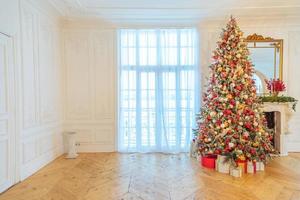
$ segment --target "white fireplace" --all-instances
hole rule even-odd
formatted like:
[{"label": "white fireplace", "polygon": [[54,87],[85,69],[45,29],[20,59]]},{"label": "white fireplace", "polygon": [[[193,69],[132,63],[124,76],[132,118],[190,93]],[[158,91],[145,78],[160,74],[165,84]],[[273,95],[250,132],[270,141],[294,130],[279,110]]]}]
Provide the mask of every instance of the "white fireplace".
[{"label": "white fireplace", "polygon": [[263,112],[274,112],[275,126],[274,141],[275,149],[280,152],[280,156],[287,156],[288,154],[286,136],[289,132],[289,129],[288,124],[291,114],[292,116],[293,111],[290,104],[288,103],[264,103],[263,106]]}]

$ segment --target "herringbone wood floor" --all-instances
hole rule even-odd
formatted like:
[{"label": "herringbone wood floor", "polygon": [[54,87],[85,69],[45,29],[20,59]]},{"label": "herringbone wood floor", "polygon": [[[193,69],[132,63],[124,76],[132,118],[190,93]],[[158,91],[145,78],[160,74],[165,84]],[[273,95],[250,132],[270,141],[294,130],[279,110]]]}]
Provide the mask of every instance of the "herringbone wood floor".
[{"label": "herringbone wood floor", "polygon": [[160,200],[169,199],[188,200],[192,199],[207,200],[300,200],[300,153],[291,154],[287,157],[275,158],[267,167],[265,172],[260,172],[254,175],[248,174],[240,178],[234,178],[228,175],[218,173],[212,170],[204,169],[200,167],[196,160],[191,159],[185,154],[176,155],[154,154],[130,154],[108,153],[95,153],[91,154],[81,154],[76,160],[68,160],[61,157],[56,160],[23,182],[16,185],[0,196],[0,200],[84,200],[135,199],[147,199]]}]

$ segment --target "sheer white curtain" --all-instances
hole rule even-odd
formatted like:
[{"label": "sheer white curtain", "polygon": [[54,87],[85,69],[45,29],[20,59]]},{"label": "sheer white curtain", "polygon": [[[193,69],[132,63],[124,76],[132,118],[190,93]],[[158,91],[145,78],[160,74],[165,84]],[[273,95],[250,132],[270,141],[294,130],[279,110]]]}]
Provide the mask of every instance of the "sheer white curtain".
[{"label": "sheer white curtain", "polygon": [[185,152],[189,150],[189,146],[195,122],[195,114],[198,110],[199,96],[198,72],[197,57],[197,34],[195,29],[148,29],[144,30],[138,29],[121,29],[119,32],[119,101],[119,142],[118,147],[120,152]]}]

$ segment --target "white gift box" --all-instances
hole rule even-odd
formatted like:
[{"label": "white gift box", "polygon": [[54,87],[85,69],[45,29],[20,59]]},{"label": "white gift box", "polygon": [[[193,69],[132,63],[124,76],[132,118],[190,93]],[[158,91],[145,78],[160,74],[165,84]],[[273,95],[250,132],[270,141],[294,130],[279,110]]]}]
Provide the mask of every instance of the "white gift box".
[{"label": "white gift box", "polygon": [[198,146],[197,141],[192,141],[190,147],[190,157],[195,158],[199,159],[198,158],[198,154],[197,152],[198,150]]},{"label": "white gift box", "polygon": [[217,157],[217,161],[218,160],[223,163],[225,162],[227,157],[222,155],[218,155]]},{"label": "white gift box", "polygon": [[264,163],[262,162],[257,162],[256,165],[256,170],[259,171],[264,171],[265,167]]},{"label": "white gift box", "polygon": [[230,164],[228,162],[224,162],[226,161],[226,156],[218,155],[218,156],[215,162],[216,170],[217,171],[221,173],[228,173],[229,175],[230,169]]},{"label": "white gift box", "polygon": [[240,167],[230,167],[230,175],[234,177],[242,177],[242,168]]},{"label": "white gift box", "polygon": [[247,173],[256,173],[256,162],[247,162]]},{"label": "white gift box", "polygon": [[229,174],[229,171],[230,165],[227,163],[223,164],[219,164],[218,168],[218,172],[222,173],[226,173]]}]

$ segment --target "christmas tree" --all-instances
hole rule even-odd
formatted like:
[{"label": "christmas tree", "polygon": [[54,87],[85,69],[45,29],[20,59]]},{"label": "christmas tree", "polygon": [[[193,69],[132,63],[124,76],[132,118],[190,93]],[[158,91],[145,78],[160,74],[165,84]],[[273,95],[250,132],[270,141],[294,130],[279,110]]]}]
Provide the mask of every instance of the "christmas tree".
[{"label": "christmas tree", "polygon": [[237,24],[236,20],[231,17],[225,29],[223,29],[220,39],[217,43],[217,47],[213,54],[213,58],[214,62],[210,66],[211,73],[206,93],[204,95],[202,108],[197,118],[198,129],[196,129],[199,152],[202,155],[214,154],[225,155],[233,161],[243,160],[254,161],[266,161],[274,151],[274,149],[271,143],[272,135],[266,131],[266,122],[261,107],[261,105],[256,95],[256,90],[255,83],[253,79],[254,68],[249,58],[249,51],[246,44],[243,40],[243,34]]}]

